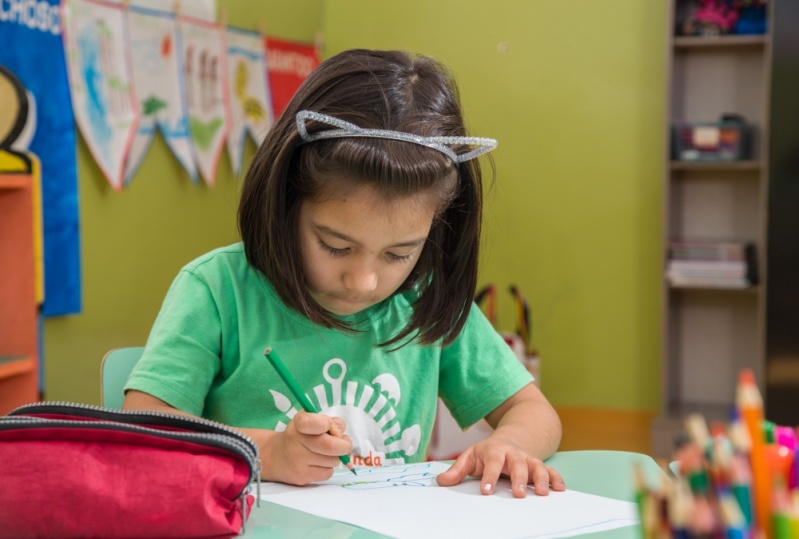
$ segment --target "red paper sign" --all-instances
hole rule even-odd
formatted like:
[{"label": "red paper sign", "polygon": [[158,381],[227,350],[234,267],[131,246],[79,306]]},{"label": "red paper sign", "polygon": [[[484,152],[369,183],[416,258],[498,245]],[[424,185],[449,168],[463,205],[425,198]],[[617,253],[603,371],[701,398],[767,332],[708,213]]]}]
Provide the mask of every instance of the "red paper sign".
[{"label": "red paper sign", "polygon": [[280,115],[298,88],[311,71],[321,62],[316,47],[312,44],[298,43],[270,37],[264,37],[267,59],[267,68],[274,114],[276,118]]}]

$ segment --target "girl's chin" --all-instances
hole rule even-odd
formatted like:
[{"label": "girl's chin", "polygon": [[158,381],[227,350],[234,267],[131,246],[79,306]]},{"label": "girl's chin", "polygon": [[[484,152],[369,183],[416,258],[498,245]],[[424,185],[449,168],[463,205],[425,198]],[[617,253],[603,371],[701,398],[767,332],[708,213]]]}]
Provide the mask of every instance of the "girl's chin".
[{"label": "girl's chin", "polygon": [[355,314],[375,304],[377,302],[369,301],[352,301],[331,296],[325,296],[317,299],[317,300],[323,308],[334,315],[345,316]]}]

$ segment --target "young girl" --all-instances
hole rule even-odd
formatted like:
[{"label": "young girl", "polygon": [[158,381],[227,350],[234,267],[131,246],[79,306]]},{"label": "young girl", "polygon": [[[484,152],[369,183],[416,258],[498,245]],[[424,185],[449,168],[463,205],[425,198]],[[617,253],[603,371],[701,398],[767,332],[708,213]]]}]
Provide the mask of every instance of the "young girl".
[{"label": "young girl", "polygon": [[[344,454],[355,464],[377,466],[425,461],[439,395],[463,429],[484,418],[495,429],[488,438],[468,448],[438,480],[441,485],[455,485],[468,475],[481,476],[481,492],[491,494],[501,474],[510,477],[514,496],[524,497],[530,483],[538,495],[565,488],[561,476],[543,462],[557,449],[562,431],[556,413],[511,351],[472,302],[476,284],[482,208],[481,173],[476,156],[495,147],[496,141],[467,137],[455,85],[444,68],[433,60],[396,51],[348,50],[322,63],[306,80],[258,149],[244,182],[238,217],[243,242],[210,252],[182,268],[168,292],[141,359],[126,385],[124,408],[174,411],[206,417],[236,427],[253,438],[260,447],[263,479],[300,485],[329,478]],[[277,352],[321,414],[305,413],[263,353],[269,347]],[[335,427],[347,435],[334,437]]]}]

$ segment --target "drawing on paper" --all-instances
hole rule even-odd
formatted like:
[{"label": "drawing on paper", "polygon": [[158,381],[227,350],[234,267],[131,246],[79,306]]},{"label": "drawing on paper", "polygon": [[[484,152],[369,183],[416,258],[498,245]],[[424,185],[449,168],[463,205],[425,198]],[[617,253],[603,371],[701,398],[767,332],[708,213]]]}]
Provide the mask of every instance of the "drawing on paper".
[{"label": "drawing on paper", "polygon": [[[437,486],[436,479],[438,472],[433,472],[429,463],[422,463],[408,466],[394,466],[387,468],[367,468],[358,470],[358,479],[354,481],[348,481],[340,484],[342,488],[361,490],[401,487],[422,487]],[[344,473],[345,478],[349,479]]]}]

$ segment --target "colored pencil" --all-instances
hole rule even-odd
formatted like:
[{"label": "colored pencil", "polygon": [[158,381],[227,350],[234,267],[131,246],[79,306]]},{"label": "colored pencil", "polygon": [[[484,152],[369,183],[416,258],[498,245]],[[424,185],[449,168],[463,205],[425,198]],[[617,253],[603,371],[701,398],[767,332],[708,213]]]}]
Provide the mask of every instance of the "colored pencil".
[{"label": "colored pencil", "polygon": [[[299,386],[298,384],[285,365],[273,349],[269,347],[263,353],[273,366],[305,411],[311,413],[319,413]],[[353,474],[358,475],[348,455],[343,455],[338,458]],[[343,436],[336,425],[334,423],[328,433],[339,438]]]},{"label": "colored pencil", "polygon": [[736,392],[736,405],[750,435],[752,446],[750,457],[753,480],[754,516],[755,524],[765,533],[766,537],[772,538],[770,517],[772,488],[770,474],[765,453],[765,442],[762,427],[764,419],[763,402],[752,371],[747,368],[740,372],[738,386]]}]

